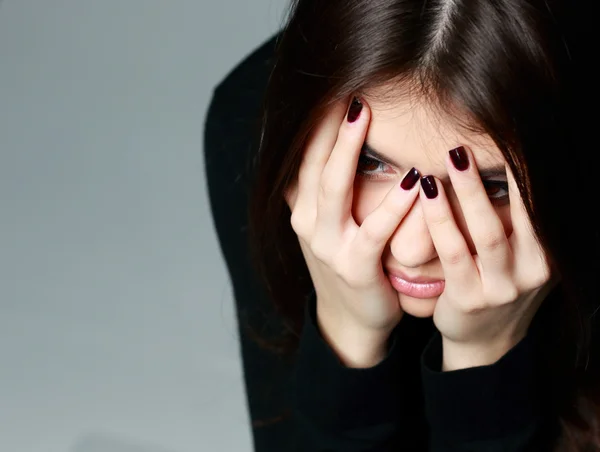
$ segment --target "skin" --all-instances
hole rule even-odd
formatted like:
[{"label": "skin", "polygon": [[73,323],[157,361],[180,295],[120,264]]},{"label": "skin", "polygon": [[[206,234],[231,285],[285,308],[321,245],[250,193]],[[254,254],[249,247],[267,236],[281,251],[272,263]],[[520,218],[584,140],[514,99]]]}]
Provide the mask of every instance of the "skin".
[{"label": "skin", "polygon": [[[359,226],[380,203],[392,186],[400,182],[404,174],[414,167],[423,175],[432,175],[439,179],[448,178],[448,172],[444,161],[449,150],[462,145],[472,150],[478,169],[487,168],[504,162],[504,157],[493,141],[487,136],[463,130],[449,117],[440,117],[441,113],[422,103],[403,97],[385,101],[380,99],[380,91],[371,91],[371,96],[365,97],[372,112],[366,143],[383,155],[403,166],[398,167],[384,164],[378,166],[369,161],[366,167],[374,178],[368,178],[358,172],[354,187],[353,215]],[[413,207],[391,238],[382,256],[383,268],[398,269],[411,276],[424,276],[435,279],[444,279],[444,273],[424,217],[421,200],[417,199]],[[399,293],[400,305],[404,312],[417,317],[429,317],[433,315],[437,298],[427,299],[415,298]],[[472,254],[476,254],[475,246],[451,182],[447,181],[443,185],[457,225],[465,238]],[[494,208],[501,221],[507,236],[513,232],[508,200],[494,202]],[[490,187],[491,196],[502,196],[507,194],[506,190]],[[492,180],[506,182],[506,177],[495,176]]]},{"label": "skin", "polygon": [[[414,166],[423,176],[434,175],[439,189],[443,191],[457,226],[473,256],[477,255],[477,250],[466,219],[448,173],[448,150],[461,146],[468,148],[478,171],[506,164],[503,155],[489,136],[465,129],[455,119],[417,99],[404,96],[389,97],[389,89],[383,87],[378,91],[372,91],[365,97],[371,112],[370,122],[365,141],[369,147],[396,164],[380,162],[367,151],[361,153],[372,160],[360,160],[354,185],[352,212],[358,226],[379,205],[392,187],[400,182],[405,174]],[[383,269],[397,269],[410,276],[422,276],[444,280],[444,271],[423,210],[423,203],[427,201],[421,188],[421,193],[390,239],[382,255]],[[483,347],[471,347],[467,344],[456,343],[442,335],[444,350],[442,370],[446,371],[490,364],[496,361],[523,338],[533,316],[546,296],[556,284],[557,280],[549,280],[545,284],[527,294],[520,302],[530,308],[518,331]],[[513,233],[508,185],[504,188],[497,184],[484,185],[492,181],[509,183],[506,174],[482,179],[486,193],[507,237]],[[438,297],[428,299],[416,298],[398,292],[399,304],[403,312],[418,317],[434,316]],[[478,221],[485,223],[489,217],[484,217]]]},{"label": "skin", "polygon": [[[442,336],[443,354],[442,371],[492,364],[523,338],[536,311],[554,283],[543,252],[534,237],[512,172],[491,140],[483,135],[465,131],[458,122],[414,98],[390,96],[381,97],[374,91],[364,97],[362,113],[353,121],[345,120],[347,105],[337,104],[314,131],[306,147],[298,178],[285,193],[286,200],[292,212],[291,225],[297,235],[317,292],[317,319],[322,335],[345,364],[351,367],[370,367],[385,358],[387,337],[404,313],[422,317],[431,315]],[[445,291],[435,300],[415,299],[395,291],[384,272],[385,268],[400,270],[411,276],[445,279]],[[419,183],[409,190],[399,188],[399,182],[412,167],[435,180],[439,195],[429,200]],[[465,148],[471,166],[462,172],[452,166],[448,151],[459,146]],[[364,142],[394,164],[381,164],[359,158],[365,151]],[[492,188],[486,175],[483,182],[478,174],[491,166],[500,168]]]}]

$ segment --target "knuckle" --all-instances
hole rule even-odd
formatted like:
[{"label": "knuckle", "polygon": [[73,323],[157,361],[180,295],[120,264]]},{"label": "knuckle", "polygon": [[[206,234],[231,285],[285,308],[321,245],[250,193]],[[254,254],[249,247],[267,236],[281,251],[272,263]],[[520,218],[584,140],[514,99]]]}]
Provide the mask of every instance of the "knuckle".
[{"label": "knuckle", "polygon": [[519,292],[512,282],[502,283],[496,284],[484,289],[484,299],[487,300],[488,304],[492,306],[500,306],[510,304],[516,301],[519,296]]},{"label": "knuckle", "polygon": [[322,246],[317,246],[313,243],[311,241],[310,249],[315,258],[322,263],[328,265],[329,263],[329,256],[326,250],[321,247]]},{"label": "knuckle", "polygon": [[451,217],[447,215],[439,215],[431,219],[431,224],[436,227],[442,227],[446,225],[451,219]]},{"label": "knuckle", "polygon": [[359,279],[356,278],[351,276],[352,277],[343,277],[344,282],[346,286],[353,290],[363,290],[364,286]]},{"label": "knuckle", "polygon": [[485,192],[485,188],[481,189],[481,181],[479,176],[468,171],[464,176],[452,186],[456,186],[456,190],[460,193],[461,205],[471,206],[471,208],[476,208],[481,205],[482,199],[486,198]]},{"label": "knuckle", "polygon": [[465,255],[463,251],[459,249],[449,249],[445,254],[443,258],[443,260],[449,264],[450,265],[456,265],[462,262],[465,257]]},{"label": "knuckle", "polygon": [[502,248],[504,244],[504,238],[501,234],[495,233],[489,233],[484,236],[480,241],[482,247],[487,251],[494,251],[498,250]]},{"label": "knuckle", "polygon": [[336,273],[344,282],[347,286],[355,290],[363,288],[363,283],[360,276],[357,272],[347,265],[342,263],[343,264],[336,265]]},{"label": "knuckle", "polygon": [[297,233],[299,233],[300,225],[299,220],[300,222],[299,215],[297,211],[298,210],[293,210],[290,216],[290,223],[292,227],[293,230]]},{"label": "knuckle", "polygon": [[479,303],[475,303],[467,307],[465,312],[471,315],[475,315],[485,311],[489,308],[489,304],[480,302]]},{"label": "knuckle", "polygon": [[534,283],[535,287],[539,287],[547,283],[551,280],[551,272],[548,268],[548,270],[544,271],[539,274],[537,278],[533,278]]},{"label": "knuckle", "polygon": [[366,220],[362,223],[361,227],[362,233],[360,236],[362,241],[364,245],[368,247],[380,245],[381,243],[385,241],[385,237],[382,236],[377,229],[377,225],[375,225],[373,221],[368,221]]},{"label": "knuckle", "polygon": [[320,261],[328,265],[330,264],[331,260],[330,250],[326,243],[317,236],[313,238],[313,239],[310,243],[310,248],[313,255]]},{"label": "knuckle", "polygon": [[306,238],[308,237],[310,228],[307,220],[306,215],[302,215],[298,210],[294,210],[290,217],[290,223],[293,230],[299,237]]},{"label": "knuckle", "polygon": [[544,273],[546,272],[535,272],[535,274],[528,279],[528,283],[524,285],[526,291],[534,290],[539,288],[550,281],[551,277],[550,272]]},{"label": "knuckle", "polygon": [[389,221],[399,222],[402,216],[402,213],[404,209],[404,203],[398,203],[396,199],[392,199],[391,202],[385,202],[379,207],[382,217],[386,222]]},{"label": "knuckle", "polygon": [[349,287],[354,290],[363,290],[369,285],[369,281],[365,277],[365,270],[361,265],[357,265],[356,259],[349,258],[349,256],[354,254],[349,247],[347,252],[341,252],[337,254],[332,265],[332,267],[336,275]]},{"label": "knuckle", "polygon": [[474,211],[476,212],[481,209],[478,209],[481,205],[482,198],[483,196],[479,188],[479,184],[475,181],[467,181],[468,187],[462,194],[461,197],[465,205],[474,207]]},{"label": "knuckle", "polygon": [[466,288],[455,285],[449,287],[448,293],[454,307],[460,312],[469,314],[470,313],[476,313],[482,311],[485,307],[485,297],[482,295],[481,290],[474,288]]},{"label": "knuckle", "polygon": [[325,179],[320,183],[319,192],[322,199],[327,199],[331,197],[335,197],[343,192],[343,188],[341,185],[330,179]]},{"label": "knuckle", "polygon": [[302,232],[302,224],[301,224],[297,213],[292,212],[291,216],[290,217],[290,223],[293,231],[299,236],[301,236]]},{"label": "knuckle", "polygon": [[457,303],[458,307],[463,313],[468,314],[474,315],[483,311],[487,309],[488,305],[483,297],[474,301],[473,299],[466,297],[461,297]]},{"label": "knuckle", "polygon": [[506,289],[505,294],[505,304],[508,304],[513,303],[519,298],[520,294],[516,287],[512,284]]},{"label": "knuckle", "polygon": [[532,278],[537,287],[541,286],[546,283],[550,281],[552,277],[552,270],[548,262],[548,259],[543,255],[539,255],[541,269],[536,275],[537,277]]}]

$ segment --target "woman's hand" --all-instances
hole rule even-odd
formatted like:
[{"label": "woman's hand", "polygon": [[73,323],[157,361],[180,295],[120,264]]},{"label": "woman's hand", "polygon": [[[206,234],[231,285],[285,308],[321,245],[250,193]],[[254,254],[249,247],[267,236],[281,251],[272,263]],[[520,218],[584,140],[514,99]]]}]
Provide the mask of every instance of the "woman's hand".
[{"label": "woman's hand", "polygon": [[370,120],[370,109],[355,99],[346,115],[346,102],[333,107],[315,129],[307,143],[297,180],[286,192],[285,198],[291,210],[291,224],[298,237],[317,294],[317,315],[321,333],[345,364],[350,367],[371,367],[385,358],[387,338],[402,316],[397,293],[384,273],[381,260],[384,247],[417,197],[419,173],[413,169],[408,175],[413,182],[411,189],[405,190],[399,184],[393,187],[375,210],[358,227],[351,212],[354,182],[359,157]]},{"label": "woman's hand", "polygon": [[[477,253],[472,255],[464,238],[456,224],[442,185],[431,176],[422,179],[420,195],[426,222],[443,268],[446,288],[437,301],[433,319],[443,338],[443,371],[493,364],[524,337],[537,309],[550,288],[546,283],[550,280],[551,272],[543,252],[535,238],[511,170],[506,164],[513,233],[507,238],[502,224],[485,190],[470,151],[461,147],[447,155],[446,163],[453,188],[457,196]],[[461,162],[469,162],[468,168],[461,172],[452,165],[451,153],[462,154]],[[439,194],[431,200],[427,198],[424,188],[436,184]]]}]

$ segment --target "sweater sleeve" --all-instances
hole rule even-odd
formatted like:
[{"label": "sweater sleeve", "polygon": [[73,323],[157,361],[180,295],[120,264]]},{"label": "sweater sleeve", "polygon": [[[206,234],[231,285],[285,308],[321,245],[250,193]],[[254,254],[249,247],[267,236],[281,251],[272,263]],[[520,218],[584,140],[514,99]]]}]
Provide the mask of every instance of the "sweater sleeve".
[{"label": "sweater sleeve", "polygon": [[346,368],[321,336],[316,319],[316,302],[313,296],[306,307],[306,319],[297,356],[292,388],[295,434],[294,442],[297,452],[396,452],[405,450],[419,452],[501,452],[549,452],[556,426],[554,419],[544,404],[538,376],[532,332],[498,361],[492,365],[441,373],[442,351],[441,335],[433,328],[423,328],[423,319],[405,316],[390,338],[388,356],[376,366],[366,369]]},{"label": "sweater sleeve", "polygon": [[[413,326],[400,325],[390,337],[388,356],[376,366],[365,369],[346,368],[320,334],[316,320],[316,302],[313,295],[307,304],[305,322],[297,357],[293,385],[294,420],[296,428],[298,451],[356,452],[361,451],[397,451],[400,443],[405,447],[410,443],[410,450],[424,450],[420,443],[426,439],[424,416],[421,412],[420,388],[415,388],[420,382],[418,362],[421,348],[414,353],[414,340],[419,334]],[[399,331],[404,331],[413,336],[412,349],[402,345],[408,342],[399,336]]]},{"label": "sweater sleeve", "polygon": [[536,357],[533,336],[535,332],[530,329],[528,335],[495,363],[490,365],[445,372],[441,372],[442,354],[442,342],[440,334],[436,333],[423,352],[421,362],[426,417],[430,428],[430,452],[463,451],[492,452],[509,451],[513,452],[548,451],[552,437],[549,433],[555,428],[552,424],[554,420],[545,408],[536,369]]}]

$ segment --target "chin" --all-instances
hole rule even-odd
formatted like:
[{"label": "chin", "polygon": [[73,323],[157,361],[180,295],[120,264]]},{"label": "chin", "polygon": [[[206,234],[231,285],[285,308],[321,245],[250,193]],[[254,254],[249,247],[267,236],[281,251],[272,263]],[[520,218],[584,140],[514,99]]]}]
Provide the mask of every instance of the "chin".
[{"label": "chin", "polygon": [[399,293],[399,300],[400,306],[404,313],[420,318],[432,317],[434,312],[438,297],[426,299],[412,297]]}]

